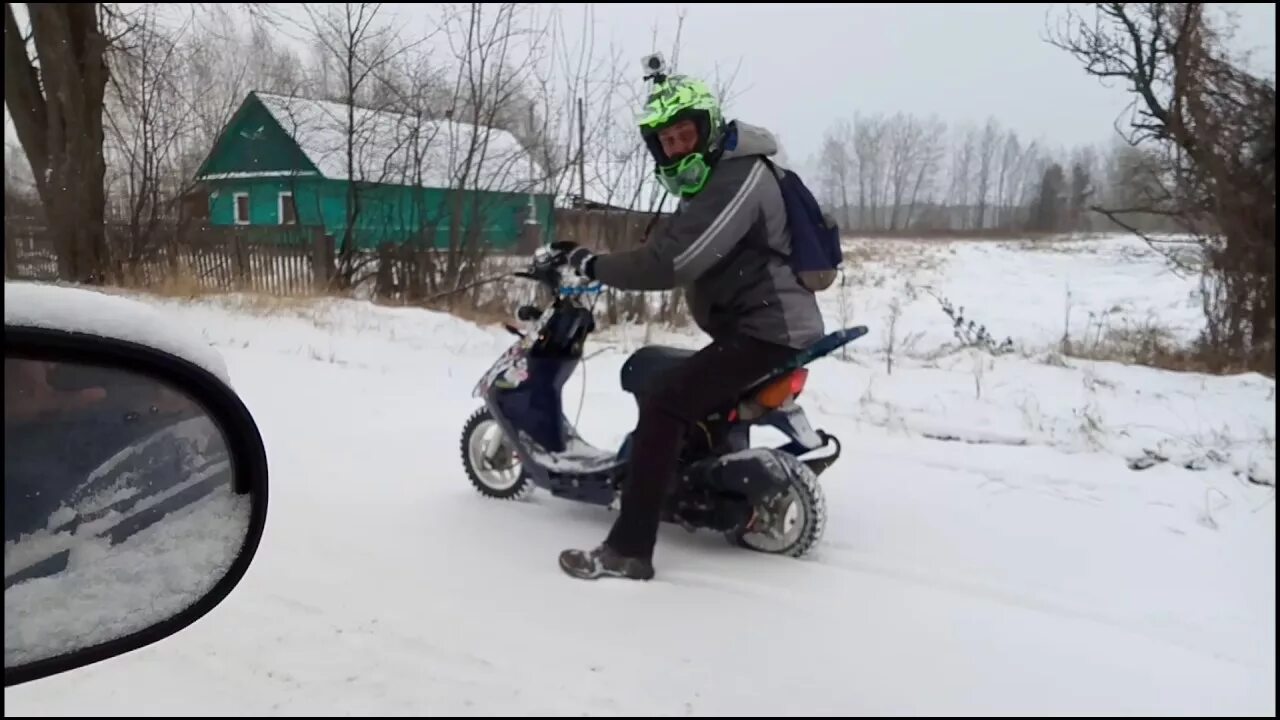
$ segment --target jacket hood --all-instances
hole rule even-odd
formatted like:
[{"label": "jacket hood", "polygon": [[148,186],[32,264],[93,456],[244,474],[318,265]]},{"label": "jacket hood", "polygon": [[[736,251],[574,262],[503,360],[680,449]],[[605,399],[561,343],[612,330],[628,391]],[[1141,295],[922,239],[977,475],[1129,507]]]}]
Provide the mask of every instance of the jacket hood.
[{"label": "jacket hood", "polygon": [[779,152],[778,144],[773,134],[767,129],[735,120],[728,124],[726,129],[725,148],[721,158],[726,159],[755,155],[774,156]]}]

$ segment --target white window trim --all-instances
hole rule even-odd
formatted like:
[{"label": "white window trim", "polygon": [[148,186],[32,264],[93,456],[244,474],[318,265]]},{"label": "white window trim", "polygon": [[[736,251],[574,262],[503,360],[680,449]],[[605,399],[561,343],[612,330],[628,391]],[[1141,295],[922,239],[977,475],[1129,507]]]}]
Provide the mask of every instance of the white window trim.
[{"label": "white window trim", "polygon": [[[250,225],[250,217],[241,220],[239,213],[239,199],[242,197],[249,200],[249,192],[233,192],[233,222],[237,225]],[[247,204],[247,212],[251,213],[251,205]]]},{"label": "white window trim", "polygon": [[294,195],[292,191],[279,191],[277,198],[277,214],[278,224],[284,225],[286,224],[297,225],[297,218],[296,203],[294,206],[295,217],[293,223],[285,223],[284,218],[284,199],[287,197],[292,199]]}]

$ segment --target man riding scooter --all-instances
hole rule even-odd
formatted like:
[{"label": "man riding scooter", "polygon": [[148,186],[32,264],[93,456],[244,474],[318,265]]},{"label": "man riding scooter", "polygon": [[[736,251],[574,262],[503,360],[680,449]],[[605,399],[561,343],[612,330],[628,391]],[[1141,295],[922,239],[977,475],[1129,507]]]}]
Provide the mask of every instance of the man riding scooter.
[{"label": "man riding scooter", "polygon": [[654,577],[653,557],[664,499],[675,479],[682,438],[687,427],[737,396],[744,388],[824,336],[823,321],[814,294],[801,283],[788,263],[791,243],[784,200],[770,164],[761,159],[778,153],[777,143],[769,131],[736,121],[725,123],[715,96],[704,83],[681,75],[659,79],[648,98],[640,132],[656,163],[657,178],[681,200],[679,209],[662,231],[634,250],[599,255],[569,242],[552,244],[563,262],[582,276],[619,289],[649,291],[684,287],[694,320],[713,342],[658,379],[641,401],[619,515],[605,542],[591,550],[565,550],[560,556],[560,566],[571,576],[586,579],[610,577],[646,580]]}]

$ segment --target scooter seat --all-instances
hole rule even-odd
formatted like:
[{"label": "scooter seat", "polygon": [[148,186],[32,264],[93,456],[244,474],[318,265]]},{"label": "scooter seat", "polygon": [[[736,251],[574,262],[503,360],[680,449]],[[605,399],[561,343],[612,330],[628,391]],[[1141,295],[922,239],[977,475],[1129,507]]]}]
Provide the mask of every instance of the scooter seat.
[{"label": "scooter seat", "polygon": [[675,347],[655,345],[641,348],[633,353],[625,362],[620,373],[620,384],[623,390],[637,396],[644,394],[659,377],[694,355],[696,351]]}]

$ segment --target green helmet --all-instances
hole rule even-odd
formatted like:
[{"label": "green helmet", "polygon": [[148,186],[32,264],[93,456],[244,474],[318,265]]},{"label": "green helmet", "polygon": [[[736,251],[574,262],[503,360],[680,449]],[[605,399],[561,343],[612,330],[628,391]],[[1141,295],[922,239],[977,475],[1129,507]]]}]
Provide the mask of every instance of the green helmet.
[{"label": "green helmet", "polygon": [[[656,83],[644,107],[639,124],[642,136],[656,163],[656,173],[659,180],[670,192],[683,196],[694,196],[704,187],[716,158],[719,154],[723,130],[723,119],[719,104],[713,92],[701,81],[676,74]],[[660,130],[685,119],[694,121],[698,131],[698,143],[692,152],[674,159],[667,157],[658,136]]]}]

